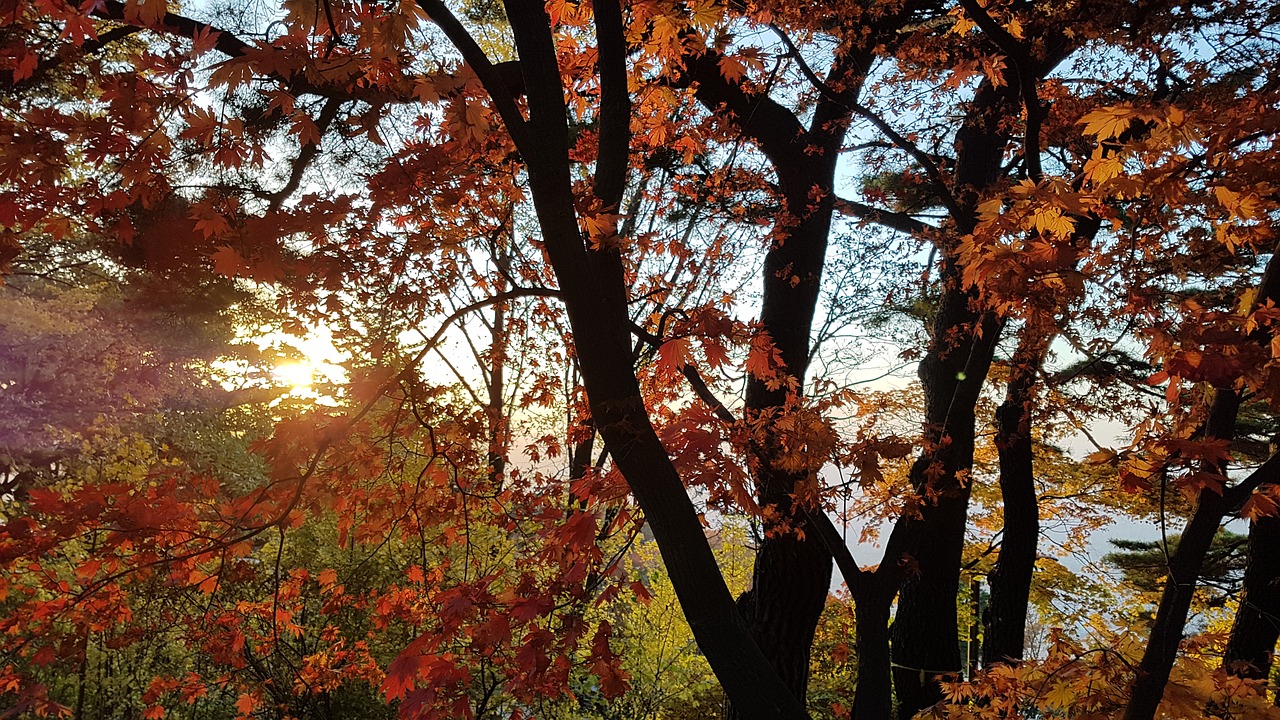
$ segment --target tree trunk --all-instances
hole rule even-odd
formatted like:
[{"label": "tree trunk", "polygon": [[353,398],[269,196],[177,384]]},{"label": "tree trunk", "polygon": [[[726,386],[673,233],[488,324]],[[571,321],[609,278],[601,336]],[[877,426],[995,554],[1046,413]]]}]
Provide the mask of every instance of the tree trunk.
[{"label": "tree trunk", "polygon": [[999,478],[1003,504],[1004,525],[998,560],[988,579],[990,595],[984,619],[983,666],[1023,659],[1029,595],[1037,552],[1039,532],[1039,511],[1033,472],[1033,444],[1031,430],[1031,407],[1037,374],[1043,363],[1053,335],[1034,323],[1025,327],[1014,355],[1005,399],[996,412],[996,442],[999,458]]},{"label": "tree trunk", "polygon": [[892,717],[893,695],[891,663],[889,621],[891,598],[885,599],[872,593],[854,594],[856,627],[856,647],[858,668],[857,687],[850,720],[887,720]]},{"label": "tree trunk", "polygon": [[[932,353],[921,366],[921,376],[927,390],[927,417],[930,423],[926,449],[913,465],[911,476],[915,492],[937,498],[921,509],[923,527],[906,553],[908,566],[898,597],[898,607],[892,627],[893,676],[901,717],[907,718],[941,700],[939,679],[960,676],[964,667],[959,648],[958,597],[970,485],[966,475],[972,464],[975,430],[975,404],[988,370],[1001,324],[995,317],[973,318],[967,323],[940,323],[940,327],[967,327],[969,337],[948,352]],[[968,297],[956,297],[952,301],[968,312]],[[902,562],[902,558],[885,557],[885,562]],[[958,309],[944,306],[943,316]]]},{"label": "tree trunk", "polygon": [[806,525],[805,509],[795,502],[798,493],[805,503],[817,495],[804,488],[817,482],[812,472],[787,472],[774,465],[784,441],[769,428],[801,398],[812,349],[811,336],[834,209],[834,182],[849,111],[845,104],[855,97],[872,56],[867,50],[848,48],[838,56],[829,77],[840,89],[835,97],[825,97],[817,104],[809,129],[802,126],[794,114],[764,95],[751,96],[742,88],[725,82],[716,58],[711,53],[687,59],[686,82],[696,83],[698,100],[712,110],[725,106],[735,114],[741,132],[754,140],[773,165],[782,191],[785,211],[775,226],[775,239],[763,262],[760,326],[779,353],[792,384],[777,384],[755,376],[748,376],[744,420],[762,430],[749,450],[753,456],[758,503],[767,510],[764,535],[756,555],[751,589],[738,602],[754,638],[793,694],[802,701],[806,697],[813,635],[829,591],[832,560],[827,548]]},{"label": "tree trunk", "polygon": [[[814,532],[805,532],[804,512],[794,501],[803,484],[816,482],[808,473],[785,472],[774,466],[783,442],[774,432],[765,432],[765,440],[751,447],[756,463],[757,498],[761,507],[766,509],[765,534],[756,553],[750,597],[740,606],[750,611],[744,616],[753,636],[791,691],[801,700],[807,696],[810,651],[816,626],[828,595],[832,568],[831,556]],[[801,393],[809,360],[811,325],[816,306],[831,217],[831,202],[824,202],[769,251],[765,261],[761,325],[779,351],[788,373],[796,380],[796,389],[772,388],[763,380],[753,376],[748,380],[745,417],[748,423],[770,424],[786,411],[787,403]],[[808,199],[810,188],[831,187],[835,163],[818,163],[819,177],[798,179],[805,189],[791,193]],[[806,212],[798,197],[789,198],[787,207],[795,212]]]},{"label": "tree trunk", "polygon": [[[625,272],[617,248],[587,249],[578,224],[571,181],[566,103],[547,11],[541,3],[507,2],[506,6],[527,94],[527,121],[509,96],[485,58],[460,24],[435,3],[424,4],[484,82],[526,163],[533,202],[549,259],[557,277],[573,335],[591,341],[574,343],[594,424],[627,481],[650,526],[683,611],[699,645],[725,691],[746,719],[808,718],[804,708],[752,640],[724,582],[686,489],[652,426],[633,367]],[[601,84],[600,150],[596,166],[595,193],[606,209],[619,206],[627,174],[630,109],[626,79],[626,48],[620,4],[605,0],[595,4]]]},{"label": "tree trunk", "polygon": [[[1194,594],[1202,569],[1204,560],[1228,507],[1224,492],[1205,489],[1200,492],[1194,513],[1186,525],[1168,566],[1168,576],[1145,652],[1137,669],[1123,720],[1152,720],[1160,703],[1179,649]],[[1205,426],[1204,438],[1233,440],[1240,401],[1238,394],[1231,389],[1220,389],[1216,392]],[[1210,471],[1225,475],[1225,464],[1205,468]]]},{"label": "tree trunk", "polygon": [[[999,122],[1015,104],[1007,89],[996,88],[988,83],[979,88],[968,115],[955,140],[957,151],[956,182],[958,207],[953,213],[953,234],[944,242],[941,281],[944,289],[928,352],[918,368],[926,401],[925,448],[911,469],[911,482],[916,492],[937,499],[922,509],[922,524],[905,517],[894,530],[915,526],[907,543],[889,543],[885,563],[910,563],[899,593],[898,608],[892,627],[893,677],[901,717],[907,718],[940,700],[939,678],[962,673],[957,616],[957,602],[970,487],[967,476],[972,464],[976,422],[975,408],[1003,323],[990,313],[982,313],[976,293],[963,287],[955,242],[975,229],[978,193],[997,179],[1009,135]],[[899,547],[906,557],[890,557]]]},{"label": "tree trunk", "polygon": [[[1262,680],[1269,678],[1277,642],[1280,638],[1280,517],[1263,517],[1253,521],[1250,527],[1248,546],[1248,559],[1239,606],[1224,657],[1224,665],[1229,672],[1239,677]],[[1280,705],[1280,693],[1275,698]]]},{"label": "tree trunk", "polygon": [[[505,467],[509,441],[509,424],[505,396],[506,391],[505,374],[507,359],[507,318],[508,308],[506,303],[497,303],[494,307],[488,360],[489,366],[488,371],[486,416],[488,433],[487,457],[491,490],[495,492],[505,484]],[[495,284],[495,291],[502,292],[507,289],[505,280],[510,270],[510,249],[508,243],[513,242],[514,237],[503,237],[494,261],[501,277]]]},{"label": "tree trunk", "polygon": [[[1247,478],[1220,493],[1207,489],[1201,492],[1194,512],[1170,561],[1169,574],[1148,645],[1138,669],[1123,720],[1152,720],[1158,708],[1174,663],[1199,575],[1211,542],[1225,514],[1243,501],[1261,482],[1271,482],[1279,459],[1276,454]],[[1232,389],[1222,388],[1217,390],[1206,421],[1205,438],[1233,440],[1240,401],[1238,393]],[[1280,263],[1277,259],[1278,244],[1273,250],[1258,285],[1258,292],[1251,308],[1280,299]],[[1264,347],[1270,347],[1273,333],[1260,327],[1249,338]],[[1225,465],[1208,468],[1225,477]]]},{"label": "tree trunk", "polygon": [[1206,554],[1218,529],[1225,510],[1221,495],[1205,489],[1200,496],[1195,513],[1185,528],[1169,563],[1169,574],[1144,655],[1138,667],[1123,720],[1152,720],[1162,699],[1182,638],[1190,607]]}]

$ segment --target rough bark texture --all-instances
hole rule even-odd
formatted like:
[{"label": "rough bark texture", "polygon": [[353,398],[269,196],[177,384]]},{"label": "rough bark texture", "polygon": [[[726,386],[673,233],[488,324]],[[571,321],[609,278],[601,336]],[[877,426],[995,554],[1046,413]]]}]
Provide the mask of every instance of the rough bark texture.
[{"label": "rough bark texture", "polygon": [[856,647],[858,666],[858,683],[851,715],[852,720],[887,720],[893,716],[889,615],[889,602],[864,595],[855,599],[855,617],[857,625],[857,638]]},{"label": "rough bark texture", "polygon": [[[777,438],[770,434],[769,440],[752,448],[757,466],[757,493],[760,506],[773,510],[765,526],[766,533],[756,553],[750,597],[741,606],[750,610],[745,617],[754,637],[784,681],[798,698],[806,697],[812,639],[830,587],[831,555],[813,533],[797,534],[794,529],[803,529],[803,515],[792,501],[799,485],[810,480],[805,474],[781,471],[773,465],[778,452]],[[808,365],[811,326],[817,300],[832,211],[829,199],[801,221],[766,254],[761,324],[780,352],[787,371],[802,385]],[[747,384],[745,416],[749,422],[767,422],[786,405],[788,392],[783,389],[770,389],[761,379],[752,377]],[[796,171],[791,184],[829,190],[834,178],[834,161],[817,163],[817,177]],[[801,187],[788,187],[787,211],[797,213],[806,212],[807,192],[801,202]]]},{"label": "rough bark texture", "polygon": [[909,569],[898,595],[898,606],[892,627],[893,676],[901,717],[908,717],[941,700],[939,679],[958,676],[964,668],[958,638],[957,601],[970,486],[964,475],[972,464],[977,394],[987,373],[1000,324],[993,318],[971,319],[970,339],[948,354],[939,353],[934,363],[922,363],[921,377],[927,389],[927,416],[936,430],[926,438],[934,449],[923,454],[913,466],[911,476],[918,493],[934,495],[935,500],[921,511],[928,532],[922,532],[908,556]]},{"label": "rough bark texture", "polygon": [[[1224,657],[1224,665],[1228,671],[1240,677],[1262,680],[1269,678],[1275,649],[1280,636],[1280,518],[1267,517],[1254,520],[1250,528],[1248,546],[1248,559],[1239,606]],[[1276,702],[1280,705],[1280,693]]]},{"label": "rough bark texture", "polygon": [[1023,329],[1018,348],[1015,352],[1005,398],[996,412],[996,442],[999,458],[999,481],[1002,495],[1004,523],[999,555],[994,568],[988,577],[990,596],[985,614],[982,652],[984,666],[1023,659],[1028,602],[1039,538],[1039,510],[1034,477],[1030,408],[1038,373],[1053,337],[1046,328],[1029,323]]}]

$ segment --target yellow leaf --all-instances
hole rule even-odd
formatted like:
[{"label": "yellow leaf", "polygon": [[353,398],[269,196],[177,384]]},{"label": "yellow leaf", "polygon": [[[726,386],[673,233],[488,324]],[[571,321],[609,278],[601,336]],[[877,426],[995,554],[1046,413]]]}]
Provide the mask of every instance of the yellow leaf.
[{"label": "yellow leaf", "polygon": [[1044,696],[1045,701],[1048,706],[1059,709],[1066,709],[1072,706],[1077,699],[1079,695],[1078,691],[1066,682],[1057,682],[1053,686]]},{"label": "yellow leaf", "polygon": [[1096,183],[1102,183],[1121,174],[1123,170],[1123,163],[1116,156],[1100,157],[1096,156],[1087,161],[1084,168],[1085,176]]},{"label": "yellow leaf", "polygon": [[1096,136],[1100,140],[1107,140],[1118,136],[1128,129],[1131,120],[1136,116],[1136,112],[1132,107],[1122,106],[1114,106],[1096,110],[1087,114],[1079,122],[1085,125],[1084,132]]},{"label": "yellow leaf", "polygon": [[713,0],[701,0],[690,5],[690,21],[693,26],[706,30],[713,28],[721,22],[724,12],[724,7]]},{"label": "yellow leaf", "polygon": [[1048,234],[1060,237],[1066,237],[1074,231],[1074,222],[1069,218],[1063,215],[1061,209],[1054,207],[1045,207],[1032,214],[1032,221],[1036,230],[1042,234]]},{"label": "yellow leaf", "polygon": [[1240,194],[1229,189],[1223,186],[1216,186],[1213,193],[1221,206],[1230,211],[1234,211],[1237,207],[1239,203]]},{"label": "yellow leaf", "polygon": [[999,217],[1003,211],[1004,204],[1002,198],[993,198],[980,202],[977,207],[979,214],[981,220],[985,222],[991,221]]}]

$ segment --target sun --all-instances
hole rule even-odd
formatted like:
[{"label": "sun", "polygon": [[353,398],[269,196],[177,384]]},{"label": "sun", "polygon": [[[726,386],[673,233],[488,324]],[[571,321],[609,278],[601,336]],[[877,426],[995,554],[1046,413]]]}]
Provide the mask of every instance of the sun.
[{"label": "sun", "polygon": [[295,391],[305,391],[310,389],[317,373],[317,368],[309,362],[288,361],[278,364],[272,372],[273,378],[279,383],[287,386]]}]

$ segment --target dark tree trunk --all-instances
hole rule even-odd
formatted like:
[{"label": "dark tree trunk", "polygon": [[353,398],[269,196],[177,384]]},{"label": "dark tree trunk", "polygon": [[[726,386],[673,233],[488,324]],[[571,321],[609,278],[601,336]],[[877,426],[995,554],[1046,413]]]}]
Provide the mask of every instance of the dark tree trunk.
[{"label": "dark tree trunk", "polygon": [[924,529],[906,553],[908,566],[898,597],[898,606],[892,627],[894,681],[901,717],[908,717],[941,700],[939,680],[960,675],[965,667],[960,654],[957,604],[970,485],[964,476],[972,465],[978,394],[987,373],[1001,325],[994,317],[974,317],[968,309],[968,297],[956,297],[951,307],[944,306],[941,316],[954,320],[959,312],[970,313],[966,322],[939,323],[939,328],[964,328],[969,338],[948,352],[932,353],[921,366],[921,376],[927,392],[927,418],[931,421],[926,450],[913,466],[911,476],[916,492],[936,498],[921,510]]},{"label": "dark tree trunk", "polygon": [[858,683],[850,720],[887,720],[892,717],[893,695],[892,684],[889,621],[891,599],[886,601],[868,594],[854,595],[857,636],[856,646],[858,669]]},{"label": "dark tree trunk", "polygon": [[999,458],[999,478],[1003,504],[1004,525],[998,560],[988,578],[990,595],[984,619],[983,666],[1023,659],[1028,602],[1037,552],[1039,532],[1039,511],[1034,478],[1031,424],[1031,407],[1037,375],[1053,337],[1046,329],[1031,323],[1025,326],[1013,359],[1005,399],[996,412],[996,442]]},{"label": "dark tree trunk", "polygon": [[[1253,521],[1250,527],[1248,546],[1248,559],[1239,606],[1224,657],[1224,665],[1229,672],[1240,677],[1262,680],[1269,679],[1275,649],[1280,636],[1280,517],[1263,517]],[[1280,693],[1276,702],[1280,705]]]},{"label": "dark tree trunk", "polygon": [[[507,360],[507,317],[508,309],[506,303],[499,303],[494,306],[488,361],[488,370],[486,416],[489,435],[487,453],[490,484],[495,491],[505,483],[505,464],[509,444],[507,411],[505,397],[506,390],[505,375]],[[506,290],[505,277],[509,275],[510,265],[510,251],[508,245],[513,238],[505,237],[500,240],[502,244],[494,260],[501,276],[495,285],[495,291],[502,292]]]},{"label": "dark tree trunk", "polygon": [[1184,529],[1168,567],[1169,574],[1144,655],[1138,667],[1124,715],[1124,720],[1152,720],[1162,699],[1183,635],[1191,603],[1206,555],[1226,509],[1221,496],[1211,490],[1201,492],[1195,513]]},{"label": "dark tree trunk", "polygon": [[[1280,455],[1274,454],[1266,463],[1247,478],[1218,493],[1209,488],[1201,492],[1194,512],[1170,561],[1168,577],[1147,648],[1137,670],[1123,720],[1152,720],[1163,696],[1178,650],[1188,616],[1191,601],[1210,544],[1225,514],[1245,501],[1260,484],[1273,482],[1280,467]],[[1217,390],[1206,421],[1204,434],[1207,439],[1233,440],[1240,403],[1239,395],[1232,389],[1223,388]],[[1254,305],[1280,300],[1280,263],[1277,259],[1278,246],[1273,251],[1260,280]],[[1272,333],[1260,328],[1252,333],[1250,339],[1266,348],[1272,341]],[[1225,476],[1226,464],[1207,469]]]},{"label": "dark tree trunk", "polygon": [[[775,228],[776,240],[765,257],[760,325],[779,352],[792,385],[771,383],[753,376],[748,378],[744,420],[768,428],[802,393],[812,348],[811,336],[834,207],[834,176],[845,131],[846,104],[855,97],[870,61],[870,52],[851,48],[840,55],[828,76],[836,96],[823,98],[816,107],[810,127],[806,129],[790,111],[765,96],[754,96],[724,80],[714,53],[688,59],[686,80],[697,85],[697,98],[711,110],[724,106],[734,113],[742,132],[753,139],[775,167],[786,210]],[[757,643],[796,698],[806,698],[812,638],[829,591],[832,561],[830,551],[806,525],[806,509],[795,504],[795,496],[813,497],[803,486],[817,482],[811,473],[786,472],[775,465],[783,439],[766,430],[752,447],[758,503],[767,510],[764,536],[757,550],[751,588],[738,603]],[[730,717],[741,715],[736,703]]]},{"label": "dark tree trunk", "polygon": [[[651,424],[634,370],[624,266],[618,249],[588,250],[578,224],[571,181],[566,103],[548,15],[542,3],[507,2],[505,6],[517,50],[527,98],[527,120],[474,40],[441,3],[425,0],[421,4],[455,44],[488,90],[525,162],[533,202],[547,254],[556,275],[574,337],[591,339],[575,344],[593,423],[630,487],[651,528],[681,606],[700,647],[727,694],[747,719],[808,718],[803,705],[775,672],[750,635],[723,580],[686,489]],[[630,105],[627,93],[625,32],[619,3],[604,0],[595,4],[601,86],[600,149],[596,165],[595,194],[606,208],[616,208],[621,201],[628,173]]]},{"label": "dark tree trunk", "polygon": [[[757,550],[749,599],[740,606],[750,611],[744,616],[752,635],[788,687],[801,700],[807,696],[810,651],[816,626],[829,592],[832,562],[830,553],[813,532],[805,532],[804,511],[793,500],[802,483],[815,481],[806,473],[785,472],[774,466],[783,442],[775,433],[766,433],[766,440],[750,448],[756,460],[757,497],[761,508],[767,508],[765,534]],[[796,390],[770,386],[760,378],[751,377],[747,384],[745,419],[750,423],[771,423],[783,412],[788,401],[802,391],[811,348],[810,337],[831,220],[831,202],[822,202],[814,211],[807,210],[810,189],[830,189],[834,175],[834,163],[818,162],[814,173],[796,171],[791,176],[786,208],[799,219],[794,228],[769,251],[764,263],[761,325],[780,353],[788,374],[796,380]]]},{"label": "dark tree trunk", "polygon": [[[956,607],[970,487],[966,476],[972,464],[976,422],[975,408],[1003,323],[991,314],[980,312],[977,294],[963,287],[954,239],[972,232],[977,222],[975,210],[980,191],[998,178],[1008,134],[1000,122],[1015,105],[1007,90],[984,84],[976,95],[966,121],[956,136],[957,157],[956,178],[958,207],[953,212],[953,237],[943,246],[943,294],[932,331],[930,349],[918,368],[926,401],[925,449],[912,467],[911,480],[915,492],[935,499],[924,503],[921,524],[906,518],[897,526],[917,526],[903,544],[889,542],[885,563],[908,563],[892,628],[893,678],[901,717],[907,718],[940,700],[939,678],[962,673]],[[905,558],[887,554],[901,550]]]},{"label": "dark tree trunk", "polygon": [[[1183,635],[1191,604],[1207,554],[1225,513],[1229,508],[1225,493],[1207,489],[1200,492],[1194,513],[1184,529],[1168,565],[1168,576],[1143,658],[1137,668],[1124,720],[1150,720],[1154,717],[1163,696]],[[1237,393],[1229,389],[1218,389],[1206,420],[1204,435],[1206,439],[1233,440],[1240,401]],[[1225,464],[1205,468],[1211,472],[1225,474]]]}]

